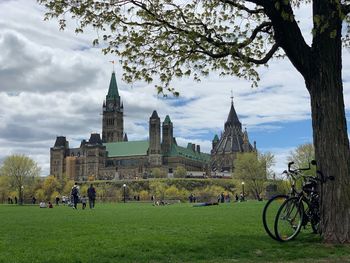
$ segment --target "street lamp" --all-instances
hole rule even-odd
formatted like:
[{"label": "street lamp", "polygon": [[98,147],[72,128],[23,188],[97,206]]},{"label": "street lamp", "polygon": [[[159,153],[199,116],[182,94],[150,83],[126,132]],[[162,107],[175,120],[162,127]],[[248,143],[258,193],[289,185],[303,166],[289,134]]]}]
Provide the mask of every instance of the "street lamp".
[{"label": "street lamp", "polygon": [[21,188],[20,199],[20,203],[22,206],[24,202],[23,198],[24,200],[24,192],[23,194],[24,190],[24,186],[22,184]]},{"label": "street lamp", "polygon": [[245,199],[244,186],[245,183],[244,182],[240,183],[242,184],[242,198],[243,196],[242,201],[246,200]]},{"label": "street lamp", "polygon": [[126,201],[126,185],[124,182],[123,187],[123,198],[125,204]]}]

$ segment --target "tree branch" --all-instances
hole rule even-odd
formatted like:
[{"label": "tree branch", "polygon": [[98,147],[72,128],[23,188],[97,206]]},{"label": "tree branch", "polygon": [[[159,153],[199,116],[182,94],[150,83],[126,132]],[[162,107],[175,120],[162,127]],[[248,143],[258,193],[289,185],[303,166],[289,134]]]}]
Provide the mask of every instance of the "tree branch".
[{"label": "tree branch", "polygon": [[[274,31],[274,35],[276,43],[283,49],[288,57],[292,63],[301,74],[307,79],[310,72],[312,67],[311,48],[305,41],[300,29],[297,23],[294,18],[293,10],[290,2],[285,1],[281,0],[274,1],[262,0],[247,0],[250,1],[258,2],[264,6],[266,14],[270,19],[273,25]],[[279,7],[276,7],[277,2]]]},{"label": "tree branch", "polygon": [[249,14],[259,14],[264,12],[264,9],[260,8],[261,9],[250,9],[245,6],[240,4],[233,0],[221,0],[222,3],[231,5],[231,6],[235,7],[240,10],[247,12]]},{"label": "tree branch", "polygon": [[350,4],[346,5],[342,5],[341,7],[342,11],[345,16],[349,14],[350,12]]},{"label": "tree branch", "polygon": [[[253,42],[256,37],[258,33],[262,32],[266,32],[267,33],[269,28],[272,28],[272,23],[270,22],[263,22],[263,23],[256,27],[253,31],[251,36],[245,41],[238,45],[238,48],[242,48],[248,45]],[[265,31],[262,30],[265,28],[267,28],[267,30]]]},{"label": "tree branch", "polygon": [[249,62],[256,64],[266,64],[273,56],[278,49],[280,47],[278,43],[275,43],[271,48],[269,52],[261,59],[256,59],[248,57],[244,59],[246,59]]}]

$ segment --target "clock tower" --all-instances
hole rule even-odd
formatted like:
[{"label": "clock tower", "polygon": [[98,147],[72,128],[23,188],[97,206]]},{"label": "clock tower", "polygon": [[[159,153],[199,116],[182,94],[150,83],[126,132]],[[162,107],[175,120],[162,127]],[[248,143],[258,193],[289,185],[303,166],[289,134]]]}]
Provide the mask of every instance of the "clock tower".
[{"label": "clock tower", "polygon": [[120,99],[116,80],[115,76],[115,72],[113,71],[110,82],[108,93],[105,100],[103,104],[103,109],[102,132],[102,140],[104,143],[115,142],[123,141],[124,132],[123,121],[123,105]]}]

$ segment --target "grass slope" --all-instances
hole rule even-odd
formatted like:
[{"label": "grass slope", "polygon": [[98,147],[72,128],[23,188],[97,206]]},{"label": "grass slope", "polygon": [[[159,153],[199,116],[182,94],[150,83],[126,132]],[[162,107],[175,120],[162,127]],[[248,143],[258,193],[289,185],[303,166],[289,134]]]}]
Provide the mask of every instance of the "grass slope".
[{"label": "grass slope", "polygon": [[138,204],[134,203],[120,204],[98,204],[95,210],[74,210],[70,208],[61,206],[53,209],[40,209],[36,206],[20,206],[0,205],[0,262],[136,262],[284,262],[288,261],[299,262],[341,262],[350,261],[350,246],[335,246],[322,244],[318,237],[304,230],[295,241],[281,244],[269,238],[264,232],[261,221],[261,213],[264,202],[252,202],[226,204],[210,207],[193,207],[189,204],[178,204],[162,207],[154,207],[149,204]]}]

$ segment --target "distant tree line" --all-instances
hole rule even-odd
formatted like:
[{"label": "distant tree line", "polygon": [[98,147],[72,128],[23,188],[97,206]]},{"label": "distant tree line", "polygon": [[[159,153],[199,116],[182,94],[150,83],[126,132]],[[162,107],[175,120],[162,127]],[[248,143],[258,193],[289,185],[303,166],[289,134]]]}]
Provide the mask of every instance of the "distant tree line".
[{"label": "distant tree line", "polygon": [[[149,180],[121,181],[105,181],[85,182],[80,184],[80,194],[85,196],[90,183],[94,183],[97,194],[97,199],[101,201],[122,201],[124,192],[123,184],[126,183],[126,189],[127,198],[131,200],[150,201],[152,196],[157,199],[175,199],[183,201],[188,200],[189,195],[194,194],[198,201],[214,201],[221,192],[232,197],[242,192],[242,184],[244,181],[245,192],[245,196],[254,199],[264,198],[266,186],[271,183],[278,184],[278,192],[288,192],[289,188],[288,181],[278,175],[275,175],[271,168],[275,162],[273,154],[269,153],[249,153],[245,154],[238,154],[235,163],[235,167],[233,175],[233,179],[185,179],[187,172],[185,168],[181,166],[177,167],[174,171],[174,179],[166,179],[164,169],[160,168],[156,168],[152,171],[154,178]],[[18,204],[25,203],[30,203],[34,196],[38,201],[44,200],[53,202],[57,196],[62,200],[62,196],[70,196],[71,189],[75,182],[64,175],[60,180],[53,176],[49,176],[42,178],[39,177],[40,169],[36,163],[29,157],[22,155],[11,155],[5,159],[0,169],[0,203],[6,203],[9,198],[17,198]],[[307,167],[308,163],[314,158],[314,150],[312,144],[303,144],[298,147],[288,155],[287,161],[294,161],[298,167]],[[314,173],[313,169],[309,173]]]}]

